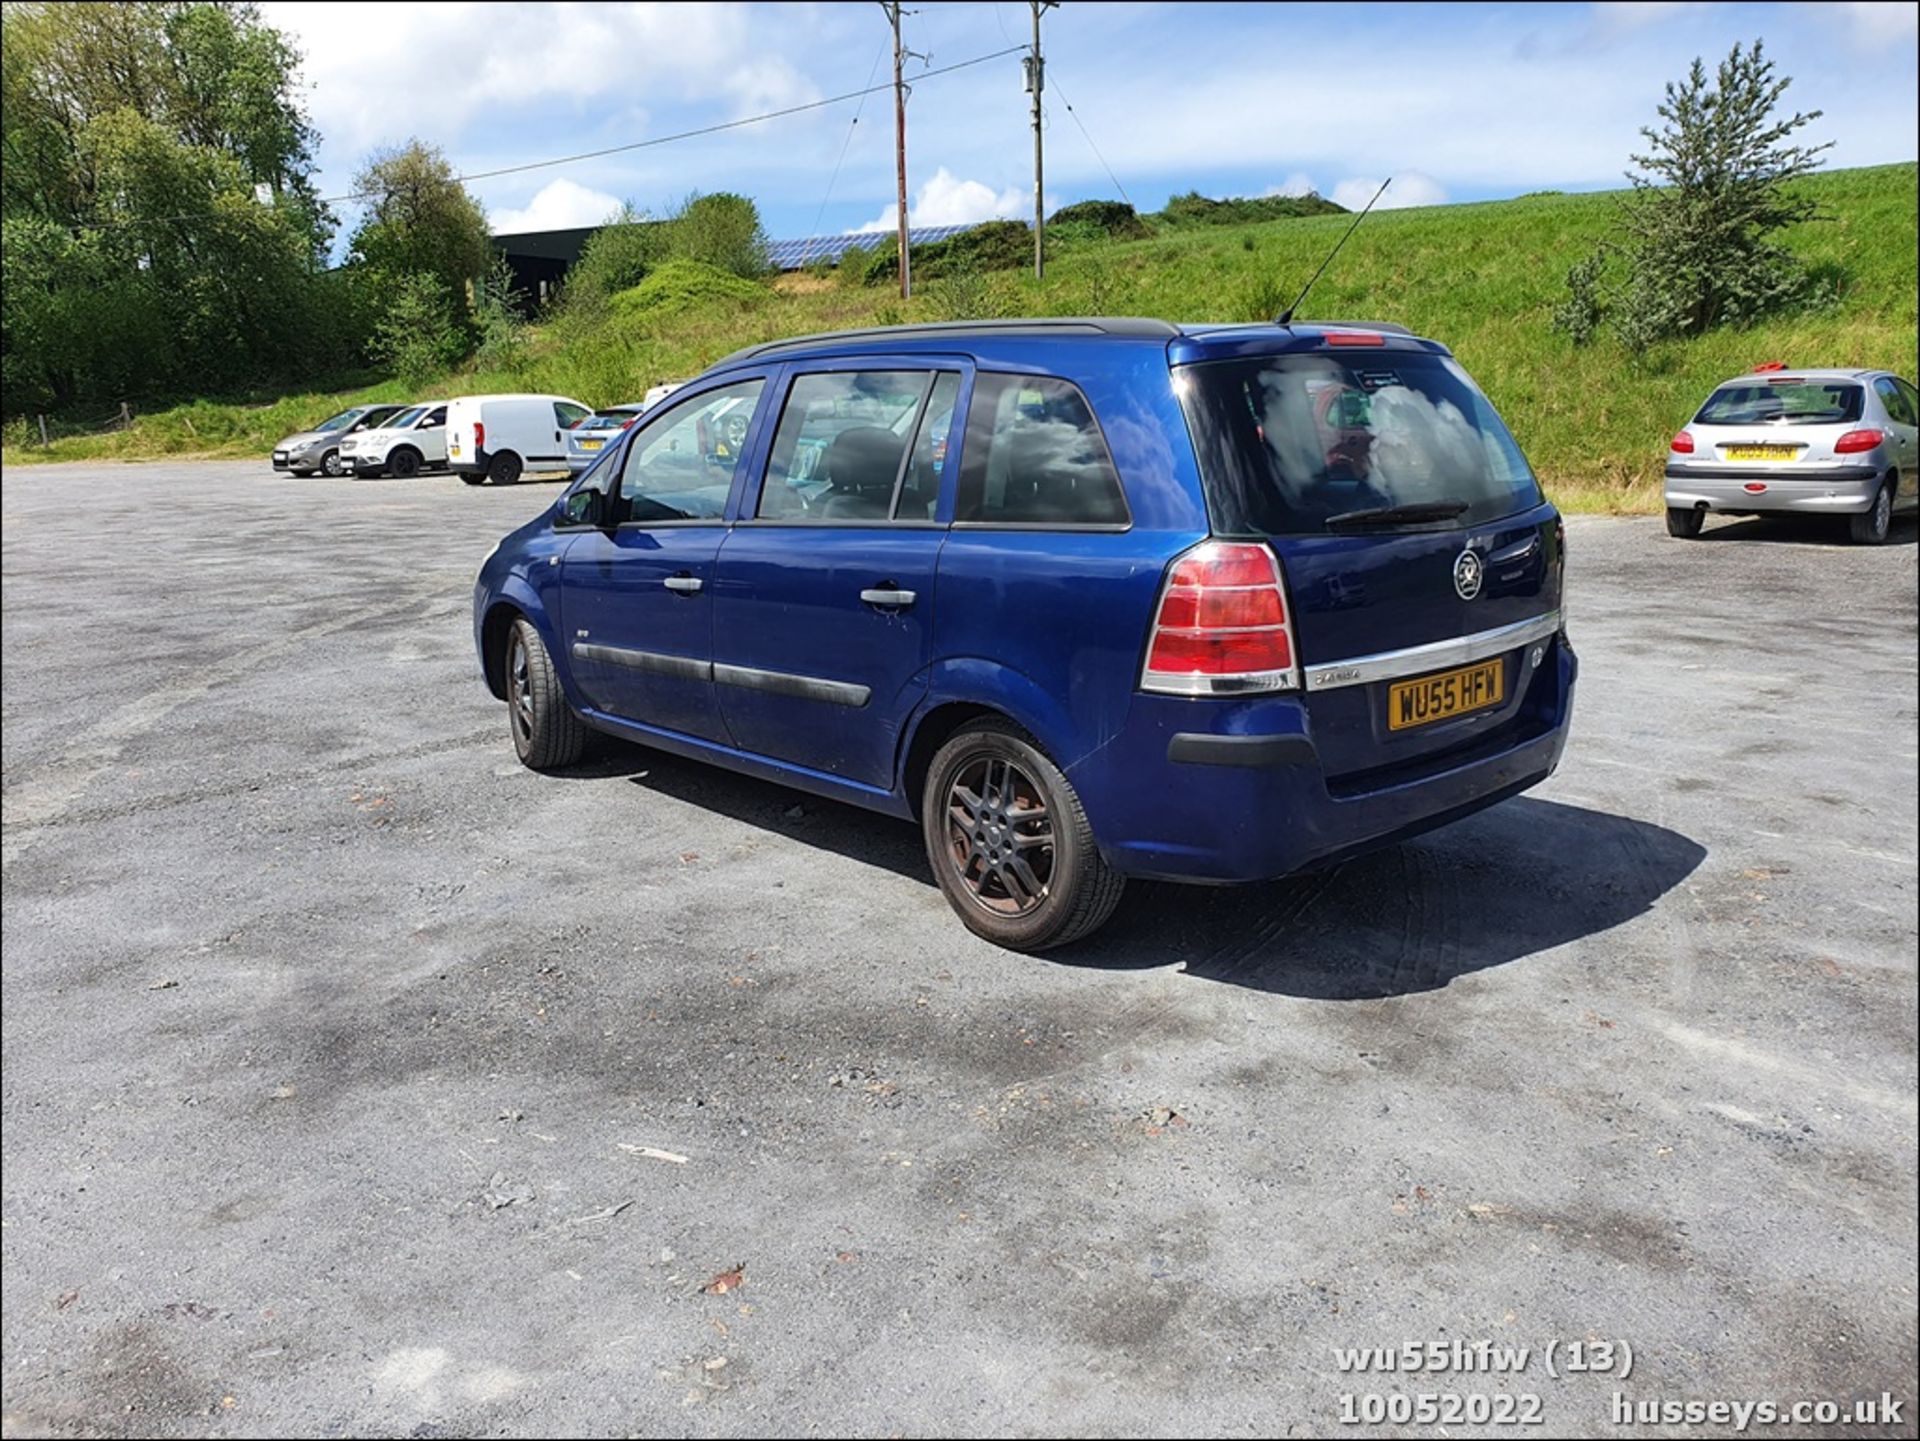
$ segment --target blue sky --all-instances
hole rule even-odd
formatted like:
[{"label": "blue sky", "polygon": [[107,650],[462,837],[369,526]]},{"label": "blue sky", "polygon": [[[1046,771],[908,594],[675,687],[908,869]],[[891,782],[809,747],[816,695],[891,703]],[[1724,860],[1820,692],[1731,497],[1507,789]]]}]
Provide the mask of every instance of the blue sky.
[{"label": "blue sky", "polygon": [[[1398,177],[1384,204],[1427,204],[1616,186],[1667,79],[1756,35],[1794,82],[1788,101],[1826,114],[1805,133],[1836,143],[1827,163],[1846,166],[1916,159],[1917,9],[1913,4],[1106,4],[1069,0],[1043,21],[1049,65],[1048,207],[1117,193],[1083,127],[1138,208],[1157,209],[1172,192],[1250,195],[1308,189],[1359,204],[1385,174]],[[323,194],[343,193],[368,152],[416,136],[437,145],[466,173],[638,141],[843,93],[889,79],[887,22],[871,0],[764,4],[379,4],[269,0],[261,9],[302,45],[307,104],[320,131]],[[890,224],[894,181],[891,94],[842,104],[705,138],[474,183],[499,232],[596,223],[622,199],[659,213],[692,191],[736,190],[754,197],[776,239]],[[916,85],[908,110],[910,218],[932,225],[1031,213],[1031,138],[1017,55]],[[1016,0],[924,0],[905,22],[908,45],[941,67],[1025,41],[1030,11]]]}]

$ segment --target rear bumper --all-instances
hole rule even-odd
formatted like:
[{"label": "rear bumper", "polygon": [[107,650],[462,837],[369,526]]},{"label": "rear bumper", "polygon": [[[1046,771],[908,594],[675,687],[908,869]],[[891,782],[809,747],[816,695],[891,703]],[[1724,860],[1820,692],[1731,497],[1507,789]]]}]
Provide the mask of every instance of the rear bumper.
[{"label": "rear bumper", "polygon": [[1104,858],[1124,874],[1146,878],[1222,883],[1259,881],[1318,867],[1450,823],[1526,789],[1551,775],[1565,750],[1578,662],[1563,634],[1546,643],[1547,655],[1531,675],[1516,713],[1480,740],[1426,764],[1330,781],[1321,763],[1306,705],[1299,697],[1274,697],[1240,708],[1143,696],[1123,734],[1068,770],[1085,803]]},{"label": "rear bumper", "polygon": [[[1671,508],[1742,512],[1775,511],[1821,514],[1847,514],[1869,510],[1880,487],[1885,467],[1871,463],[1817,467],[1719,467],[1697,470],[1669,464],[1665,472],[1665,504]],[[1746,488],[1752,484],[1764,487],[1757,491]]]},{"label": "rear bumper", "polygon": [[473,454],[449,459],[448,470],[455,475],[485,475],[491,459],[490,451],[480,450]]}]

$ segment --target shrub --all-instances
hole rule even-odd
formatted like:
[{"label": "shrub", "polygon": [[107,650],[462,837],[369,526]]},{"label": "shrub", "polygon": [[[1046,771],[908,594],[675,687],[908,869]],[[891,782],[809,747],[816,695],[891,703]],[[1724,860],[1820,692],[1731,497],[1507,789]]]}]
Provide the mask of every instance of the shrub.
[{"label": "shrub", "polygon": [[[1032,262],[1032,230],[1025,222],[1009,220],[997,220],[983,223],[944,240],[913,248],[912,273],[916,280],[937,280],[961,273],[1020,268]],[[869,285],[898,282],[897,247],[883,246],[869,259],[863,280]]]},{"label": "shrub", "polygon": [[1314,193],[1298,196],[1237,197],[1215,200],[1190,191],[1171,197],[1157,218],[1165,224],[1176,227],[1223,224],[1240,224],[1319,215],[1347,213],[1345,208]]},{"label": "shrub", "polygon": [[1144,239],[1150,232],[1132,205],[1120,201],[1087,200],[1061,208],[1048,217],[1049,236],[1056,226],[1089,225],[1113,239]]},{"label": "shrub", "polygon": [[450,300],[434,275],[413,271],[401,277],[388,291],[384,313],[375,326],[371,345],[372,355],[409,386],[417,386],[455,363],[465,350],[465,337],[450,317]]},{"label": "shrub", "polygon": [[754,280],[768,273],[767,238],[754,203],[744,196],[728,193],[689,196],[665,228],[666,253],[674,257],[699,262],[741,277]]},{"label": "shrub", "polygon": [[675,312],[720,306],[735,310],[764,300],[769,292],[761,285],[709,264],[678,258],[665,261],[640,283],[611,297],[615,314],[628,315],[644,312]]},{"label": "shrub", "polygon": [[639,284],[665,255],[668,246],[664,223],[650,220],[629,202],[588,239],[578,262],[571,268],[566,279],[566,293],[570,301],[591,307],[597,302]]}]

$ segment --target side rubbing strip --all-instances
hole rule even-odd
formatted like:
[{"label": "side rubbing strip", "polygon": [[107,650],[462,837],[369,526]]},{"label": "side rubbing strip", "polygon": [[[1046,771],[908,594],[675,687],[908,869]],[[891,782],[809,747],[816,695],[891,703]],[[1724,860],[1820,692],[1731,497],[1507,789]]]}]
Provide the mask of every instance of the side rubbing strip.
[{"label": "side rubbing strip", "polygon": [[700,681],[712,680],[712,667],[709,662],[691,658],[603,645],[575,642],[572,647],[572,654],[579,659],[599,662],[644,672]]},{"label": "side rubbing strip", "polygon": [[869,700],[870,688],[860,685],[754,668],[718,663],[712,667],[714,680],[720,684],[764,690],[773,693],[856,708],[863,707]]}]

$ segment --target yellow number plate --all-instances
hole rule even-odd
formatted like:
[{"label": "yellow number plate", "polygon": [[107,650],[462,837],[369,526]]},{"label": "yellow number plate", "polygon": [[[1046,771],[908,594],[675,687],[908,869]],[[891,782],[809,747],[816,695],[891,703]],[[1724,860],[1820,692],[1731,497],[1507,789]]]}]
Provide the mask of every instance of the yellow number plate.
[{"label": "yellow number plate", "polygon": [[461,453],[461,446],[456,443],[451,445],[450,452],[452,456],[457,458]]},{"label": "yellow number plate", "polygon": [[603,441],[596,439],[581,439],[578,443],[580,448],[584,451],[594,451],[599,449],[603,446]]},{"label": "yellow number plate", "polygon": [[1797,453],[1797,447],[1781,445],[1757,445],[1753,446],[1728,446],[1724,453],[1727,459],[1739,461],[1784,461],[1793,459]]},{"label": "yellow number plate", "polygon": [[1428,724],[1501,703],[1504,698],[1504,662],[1499,659],[1392,685],[1388,691],[1389,728],[1396,731]]}]

